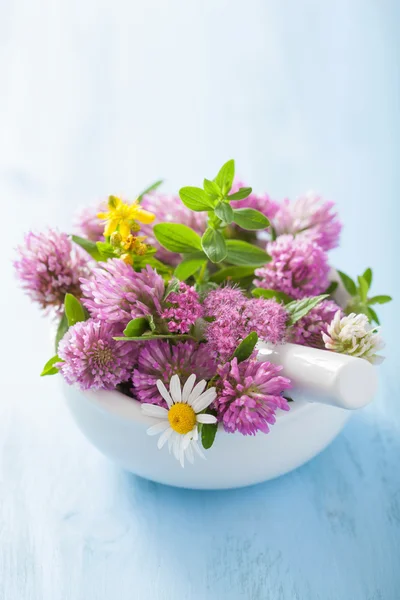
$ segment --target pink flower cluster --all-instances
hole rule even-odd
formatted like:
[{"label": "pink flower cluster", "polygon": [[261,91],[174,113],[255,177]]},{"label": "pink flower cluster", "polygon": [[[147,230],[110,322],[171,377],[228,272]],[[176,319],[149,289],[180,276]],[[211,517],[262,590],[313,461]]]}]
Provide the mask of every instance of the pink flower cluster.
[{"label": "pink flower cluster", "polygon": [[161,276],[149,266],[139,272],[135,272],[131,266],[118,259],[114,258],[104,263],[99,263],[93,270],[92,275],[89,279],[81,278],[81,285],[83,296],[82,302],[92,316],[97,319],[125,325],[133,318],[142,317],[161,312],[161,303],[164,293],[164,282]]},{"label": "pink flower cluster", "polygon": [[254,357],[240,363],[235,359],[222,365],[218,370],[219,378],[217,382],[218,395],[213,406],[217,412],[217,418],[223,425],[225,430],[232,433],[238,431],[244,435],[255,435],[259,430],[267,434],[270,426],[276,422],[276,409],[289,410],[288,402],[281,394],[291,387],[290,380],[278,374],[283,367],[267,362],[258,362]]},{"label": "pink flower cluster", "polygon": [[193,286],[189,286],[183,282],[180,282],[179,291],[170,293],[167,297],[166,301],[169,307],[161,312],[161,317],[168,321],[168,328],[170,332],[184,334],[189,332],[191,328],[195,323],[197,319],[203,315],[203,308],[199,300],[199,296]]},{"label": "pink flower cluster", "polygon": [[30,297],[32,301],[38,304],[44,310],[54,310],[57,314],[62,310],[65,294],[70,293],[78,297],[81,295],[79,280],[83,276],[88,274],[88,256],[72,243],[68,235],[49,230],[46,232],[37,234],[30,232],[25,236],[24,243],[18,249],[19,258],[14,262],[15,270],[23,288]]},{"label": "pink flower cluster", "polygon": [[190,375],[195,373],[198,380],[204,379],[209,381],[216,371],[216,365],[205,344],[198,345],[194,341],[180,342],[174,345],[165,340],[154,340],[142,344],[137,365],[133,372],[132,381],[132,392],[135,397],[142,402],[166,406],[165,402],[158,391],[156,383],[159,378],[167,387],[172,376],[178,374],[182,385],[184,384]]},{"label": "pink flower cluster", "polygon": [[255,331],[261,340],[276,343],[281,342],[284,338],[286,323],[288,316],[283,306],[273,300],[257,299],[247,299],[239,289],[230,287],[225,287],[210,292],[204,302],[204,312],[206,316],[216,319],[209,324],[205,334],[211,351],[222,360],[228,360],[238,345],[250,332]]},{"label": "pink flower cluster", "polygon": [[291,328],[288,341],[298,344],[324,349],[325,345],[323,339],[322,334],[327,332],[328,326],[332,321],[336,312],[341,310],[339,306],[334,302],[329,300],[324,300],[314,308],[301,319]]},{"label": "pink flower cluster", "polygon": [[294,299],[299,299],[309,296],[319,295],[325,291],[329,284],[328,276],[329,268],[326,254],[316,242],[310,241],[290,235],[282,235],[275,241],[267,244],[267,251],[271,257],[271,261],[255,271],[257,279],[253,280],[255,286],[283,292]]},{"label": "pink flower cluster", "polygon": [[273,223],[275,230],[278,235],[287,234],[292,234],[317,243],[325,251],[335,248],[338,244],[342,225],[338,219],[337,213],[333,211],[334,206],[334,202],[323,202],[321,197],[311,192],[302,196],[292,203],[287,199],[284,200],[279,209],[275,214],[273,219]]}]

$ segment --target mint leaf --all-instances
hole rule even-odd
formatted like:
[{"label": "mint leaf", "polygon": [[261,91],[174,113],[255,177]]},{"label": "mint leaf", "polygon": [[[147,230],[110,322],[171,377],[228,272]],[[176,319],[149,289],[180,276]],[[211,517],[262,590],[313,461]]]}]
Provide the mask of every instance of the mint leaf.
[{"label": "mint leaf", "polygon": [[174,272],[175,277],[182,281],[186,280],[193,275],[203,266],[206,261],[204,254],[204,258],[193,258],[189,257],[184,259],[176,268]]},{"label": "mint leaf", "polygon": [[137,198],[138,202],[141,202],[144,196],[156,190],[163,182],[163,180],[158,180],[146,188],[141,192]]},{"label": "mint leaf", "polygon": [[56,355],[47,361],[40,375],[40,376],[44,376],[56,374],[58,373],[58,369],[54,366],[56,363],[63,362],[59,357],[60,356]]},{"label": "mint leaf", "polygon": [[384,304],[389,302],[392,301],[392,297],[388,295],[378,295],[368,299],[367,303],[369,304],[367,305],[374,304]]},{"label": "mint leaf", "polygon": [[355,283],[353,279],[344,273],[340,271],[337,271],[344,286],[346,290],[351,296],[355,296],[357,293],[357,288]]},{"label": "mint leaf", "polygon": [[295,324],[299,320],[306,315],[316,306],[330,295],[325,294],[314,297],[307,297],[300,300],[295,301],[288,303],[285,307],[289,314],[288,326]]},{"label": "mint leaf", "polygon": [[139,317],[131,320],[127,325],[123,332],[125,337],[129,337],[142,336],[144,332],[149,329],[149,320],[143,317]]},{"label": "mint leaf", "polygon": [[374,312],[376,311],[369,306],[367,308],[367,316],[369,317],[370,321],[374,321],[378,324],[376,325],[380,325],[380,322],[376,312]]},{"label": "mint leaf", "polygon": [[113,339],[117,341],[140,341],[144,342],[149,341],[156,339],[173,339],[177,340],[188,339],[193,339],[193,336],[186,334],[154,334],[148,334],[140,336],[120,337],[114,337]]},{"label": "mint leaf", "polygon": [[156,238],[161,245],[168,250],[179,253],[192,253],[202,249],[200,236],[192,229],[184,225],[172,223],[161,223],[154,226],[153,231]]},{"label": "mint leaf", "polygon": [[207,179],[204,179],[203,186],[204,190],[207,194],[216,198],[221,197],[222,195],[221,189],[215,181],[211,181]]},{"label": "mint leaf", "polygon": [[216,263],[223,261],[227,255],[226,242],[220,231],[216,230],[212,228],[208,227],[203,235],[201,239],[201,244],[204,251],[207,256],[211,262]]},{"label": "mint leaf", "polygon": [[273,298],[280,302],[282,302],[285,304],[292,302],[292,298],[286,294],[282,292],[271,289],[257,288],[252,290],[252,295],[258,298],[261,297],[267,299]]},{"label": "mint leaf", "polygon": [[[212,423],[210,424],[202,424],[201,429],[201,437],[202,445],[204,449],[209,449],[213,445],[217,431],[218,427],[218,423]],[[211,415],[215,411],[209,411]]]},{"label": "mint leaf", "polygon": [[369,287],[367,282],[364,278],[363,276],[358,276],[359,290],[359,295],[362,303],[365,303],[367,299],[368,291]]},{"label": "mint leaf", "polygon": [[187,186],[180,189],[179,195],[183,203],[191,210],[199,212],[204,211],[208,211],[213,208],[213,202],[203,189],[196,187]]},{"label": "mint leaf", "polygon": [[367,268],[363,274],[363,277],[366,281],[368,285],[368,289],[371,287],[372,279],[373,276],[371,268]]},{"label": "mint leaf", "polygon": [[91,241],[76,235],[72,235],[71,238],[73,242],[77,244],[85,250],[94,260],[99,261],[103,259],[97,247],[96,242]]},{"label": "mint leaf", "polygon": [[233,221],[243,229],[248,230],[260,230],[264,229],[269,226],[270,222],[269,222],[268,218],[259,211],[251,208],[240,208],[238,209],[234,209]]},{"label": "mint leaf", "polygon": [[236,349],[232,357],[233,358],[237,358],[238,363],[242,362],[250,357],[253,352],[256,345],[258,341],[258,336],[256,332],[251,332],[247,337],[242,340]]},{"label": "mint leaf", "polygon": [[264,265],[271,260],[271,257],[262,249],[247,242],[240,240],[226,240],[227,253],[226,262],[235,265],[252,266],[256,267]]},{"label": "mint leaf", "polygon": [[80,302],[73,294],[67,293],[65,296],[64,304],[66,319],[67,317],[68,327],[72,326],[79,322],[87,320],[88,316],[83,306]]},{"label": "mint leaf", "polygon": [[110,244],[111,243],[98,241],[96,244],[97,248],[102,259],[114,258],[115,254],[114,247]]},{"label": "mint leaf", "polygon": [[224,196],[229,193],[232,186],[235,172],[235,164],[233,158],[224,164],[221,168],[219,172],[214,181],[219,187],[221,191]]},{"label": "mint leaf", "polygon": [[229,203],[225,202],[219,202],[214,209],[215,214],[224,222],[228,224],[229,224],[233,221],[234,217],[234,212]]},{"label": "mint leaf", "polygon": [[232,267],[227,267],[220,270],[215,273],[210,277],[210,281],[214,282],[219,284],[226,280],[235,282],[239,282],[245,278],[254,276],[254,271],[255,267],[251,266],[230,266]]},{"label": "mint leaf", "polygon": [[252,191],[252,187],[243,187],[245,188],[241,188],[236,192],[228,196],[229,201],[234,200],[232,201],[239,200],[246,198],[250,195]]},{"label": "mint leaf", "polygon": [[68,320],[64,311],[60,320],[57,330],[55,341],[55,349],[57,353],[57,351],[59,342],[64,336],[68,329]]}]

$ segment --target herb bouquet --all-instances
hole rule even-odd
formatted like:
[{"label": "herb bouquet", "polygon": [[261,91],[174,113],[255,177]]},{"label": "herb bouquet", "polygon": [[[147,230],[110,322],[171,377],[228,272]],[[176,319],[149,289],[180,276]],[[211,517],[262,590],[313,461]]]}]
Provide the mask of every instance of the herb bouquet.
[{"label": "herb bouquet", "polygon": [[111,195],[102,205],[84,210],[77,216],[77,236],[53,231],[27,234],[15,262],[16,273],[26,292],[43,310],[57,320],[56,353],[46,364],[41,375],[61,374],[67,383],[83,390],[117,390],[153,421],[147,434],[158,436],[158,449],[166,446],[182,466],[211,447],[219,431],[246,436],[268,433],[279,411],[290,411],[292,387],[296,385],[277,362],[257,361],[257,344],[262,341],[279,350],[289,343],[314,348],[325,354],[340,353],[376,364],[382,359],[378,353],[383,345],[378,329],[379,322],[374,306],[390,301],[389,295],[370,295],[372,272],[369,268],[355,281],[346,274],[329,269],[327,252],[338,245],[341,226],[333,205],[310,193],[293,202],[275,202],[266,194],[259,195],[234,179],[234,160],[226,162],[214,179],[204,179],[203,187],[182,187],[178,197],[159,194],[159,181],[130,203]]}]

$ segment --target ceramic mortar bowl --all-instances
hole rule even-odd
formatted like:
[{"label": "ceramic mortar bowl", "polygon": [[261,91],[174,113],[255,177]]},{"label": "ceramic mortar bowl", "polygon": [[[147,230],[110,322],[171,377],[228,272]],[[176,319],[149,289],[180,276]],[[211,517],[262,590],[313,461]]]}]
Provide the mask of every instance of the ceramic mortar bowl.
[{"label": "ceramic mortar bowl", "polygon": [[361,408],[372,400],[377,385],[375,368],[365,360],[331,352],[288,343],[275,346],[261,343],[258,347],[258,360],[277,363],[283,366],[282,373],[290,378],[293,384],[290,395],[295,401],[290,404],[290,412],[278,411],[277,420],[268,434],[260,432],[253,436],[244,436],[239,433],[226,433],[220,425],[213,446],[205,451],[207,461],[197,457],[193,465],[189,463],[183,469],[165,446],[158,451],[156,438],[148,436],[146,430],[156,421],[144,415],[139,402],[117,391],[82,391],[63,383],[63,389],[70,410],[78,426],[91,443],[110,459],[126,470],[148,479],[173,486],[202,489],[220,489],[247,486],[285,474],[314,457],[336,437],[350,416],[352,410]]},{"label": "ceramic mortar bowl", "polygon": [[145,430],[155,422],[142,413],[139,402],[116,391],[91,391],[83,392],[62,382],[63,389],[70,410],[78,426],[87,439],[108,458],[124,469],[142,477],[161,483],[185,488],[214,490],[240,487],[258,483],[285,474],[313,458],[337,436],[351,415],[351,411],[323,404],[300,401],[292,403],[290,412],[278,411],[276,423],[268,434],[259,433],[255,436],[244,436],[240,434],[227,434],[220,425],[212,448],[205,451],[206,461],[196,456],[194,464],[186,464],[183,469],[177,460],[168,453],[167,446],[157,450],[157,438],[148,436]]}]

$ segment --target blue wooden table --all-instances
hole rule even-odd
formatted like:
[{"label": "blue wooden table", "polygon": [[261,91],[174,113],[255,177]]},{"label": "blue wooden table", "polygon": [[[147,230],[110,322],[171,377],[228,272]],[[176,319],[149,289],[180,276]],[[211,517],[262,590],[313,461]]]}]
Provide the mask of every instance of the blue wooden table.
[{"label": "blue wooden table", "polygon": [[311,463],[280,479],[251,488],[227,492],[203,493],[166,488],[121,472],[94,450],[77,430],[64,406],[56,378],[41,379],[37,376],[51,352],[47,325],[16,288],[10,263],[23,231],[51,224],[70,230],[74,209],[112,193],[132,195],[160,175],[168,177],[167,190],[199,182],[234,155],[240,175],[256,188],[268,190],[274,198],[293,197],[311,187],[336,200],[345,224],[341,248],[332,253],[332,262],[355,276],[367,266],[375,267],[374,293],[389,293],[400,298],[398,259],[399,181],[397,166],[399,153],[397,2],[339,1],[334,4],[305,0],[294,3],[268,0],[184,2],[77,2],[16,0],[0,4],[0,61],[2,92],[0,98],[1,309],[0,494],[0,600],[233,600],[397,600],[400,596],[400,475],[399,302],[381,309],[388,359],[380,369],[381,385],[375,403],[355,415],[337,440]]}]

